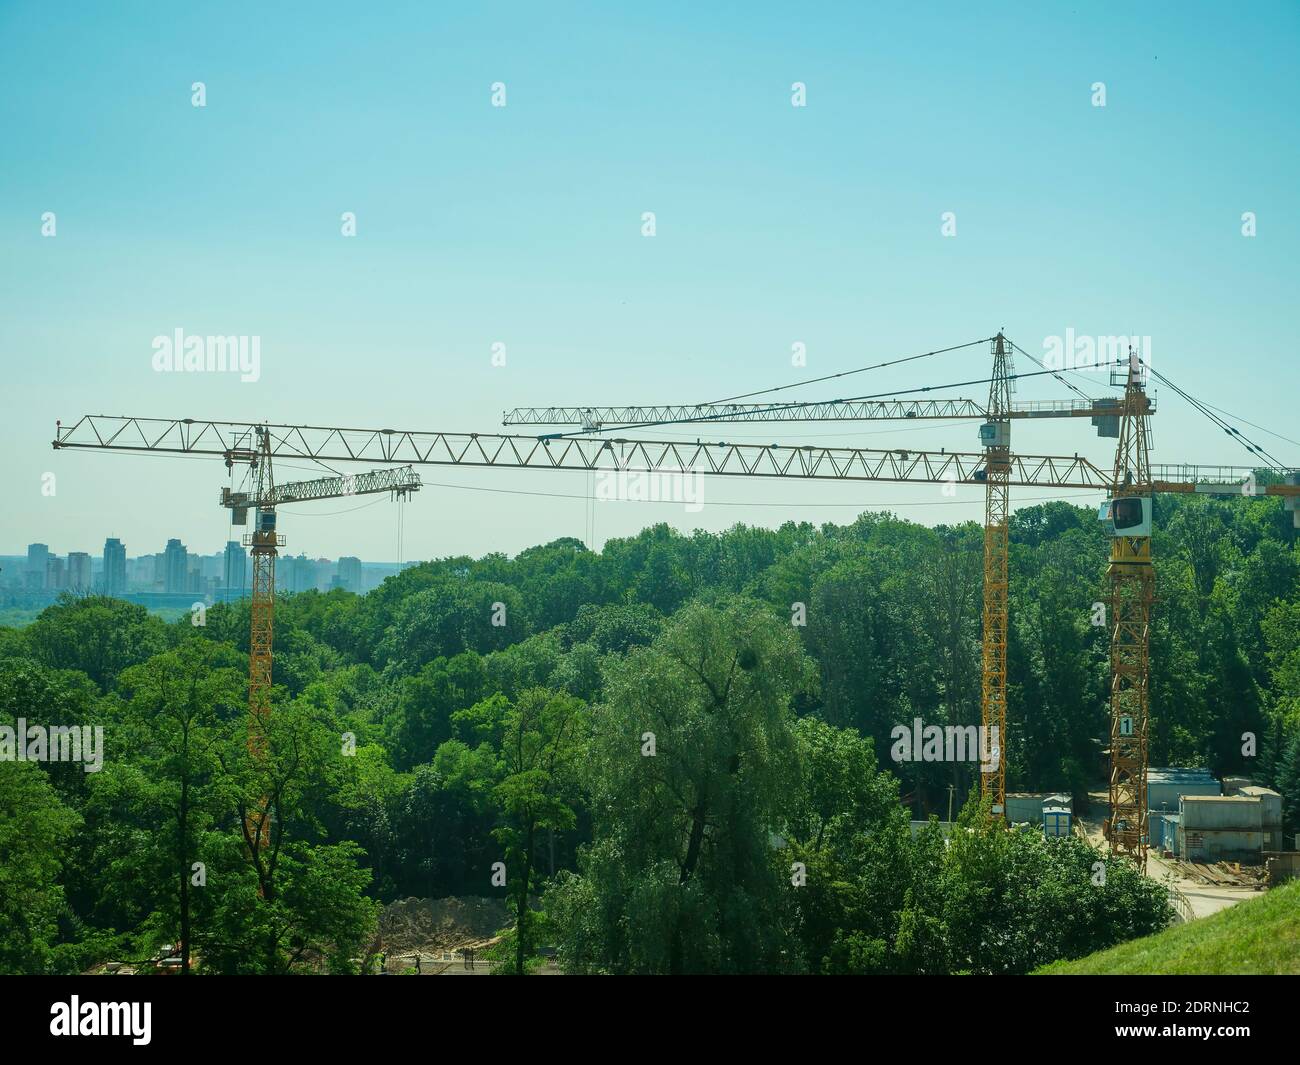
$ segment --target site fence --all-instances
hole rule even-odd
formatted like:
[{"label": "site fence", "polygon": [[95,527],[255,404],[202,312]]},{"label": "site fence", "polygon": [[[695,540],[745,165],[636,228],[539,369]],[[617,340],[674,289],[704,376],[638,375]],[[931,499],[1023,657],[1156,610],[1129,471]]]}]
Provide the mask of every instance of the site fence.
[{"label": "site fence", "polygon": [[1171,884],[1169,888],[1170,899],[1174,906],[1176,912],[1175,923],[1187,923],[1192,921],[1195,916],[1189,901],[1179,889]]}]

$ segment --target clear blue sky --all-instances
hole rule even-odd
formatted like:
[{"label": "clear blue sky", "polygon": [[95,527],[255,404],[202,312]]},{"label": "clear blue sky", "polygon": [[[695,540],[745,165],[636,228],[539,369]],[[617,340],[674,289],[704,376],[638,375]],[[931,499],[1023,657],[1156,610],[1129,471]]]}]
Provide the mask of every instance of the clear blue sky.
[{"label": "clear blue sky", "polygon": [[[52,452],[53,422],[96,413],[498,432],[501,410],[521,404],[703,401],[990,335],[1000,327],[1036,355],[1053,334],[1150,335],[1152,362],[1193,394],[1295,438],[1300,6],[1196,4],[795,5],[601,4],[57,4],[0,2],[0,347],[4,408],[0,554],[43,540],[61,555],[120,535],[134,556],[179,535],[194,550],[215,551],[226,539],[221,462]],[[407,509],[407,557],[520,548],[584,530],[584,501],[502,491],[582,495],[584,475],[425,469],[425,481],[494,491],[430,487]],[[978,489],[943,502],[935,488],[710,480],[702,514],[671,505],[600,504],[596,538],[626,534],[654,521],[718,529],[737,521],[850,520],[857,509],[884,506],[928,524],[980,517]],[[340,517],[329,504],[285,510],[290,552],[394,558],[395,514],[386,501]],[[261,379],[255,383],[152,370],[152,338],[175,330],[261,336]],[[975,450],[975,425],[726,428],[716,437]],[[1171,395],[1161,395],[1154,460],[1242,463],[1247,458]],[[985,376],[989,356],[981,349],[853,379],[858,393]],[[1081,451],[1105,465],[1112,447],[1079,421],[1016,429],[1019,452]],[[1261,436],[1286,463],[1300,463],[1300,446]],[[1066,397],[1059,385],[1034,382],[1018,398]],[[807,369],[789,365],[793,342],[807,344]],[[358,236],[340,236],[342,212],[356,212]],[[641,237],[641,212],[656,212],[657,236]],[[1258,237],[1241,236],[1242,212],[1256,212]],[[207,107],[191,107],[192,82],[206,83]],[[506,83],[507,107],[491,107],[491,84]],[[41,237],[42,213],[57,214],[57,237]],[[807,84],[807,107],[790,106],[794,81]],[[507,344],[507,366],[490,366],[493,342]],[[957,236],[939,233],[946,211],[957,214]],[[1107,107],[1091,106],[1096,81],[1105,82]],[[56,495],[42,495],[43,473],[57,474]]]}]

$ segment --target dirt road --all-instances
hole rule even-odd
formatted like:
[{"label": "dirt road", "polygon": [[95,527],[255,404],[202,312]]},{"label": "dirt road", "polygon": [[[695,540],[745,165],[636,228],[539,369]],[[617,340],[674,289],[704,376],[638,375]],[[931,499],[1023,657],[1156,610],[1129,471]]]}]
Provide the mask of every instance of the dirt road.
[{"label": "dirt road", "polygon": [[[1249,888],[1219,887],[1204,884],[1188,879],[1153,853],[1148,853],[1147,875],[1162,882],[1166,876],[1172,877],[1172,885],[1186,900],[1193,918],[1200,918],[1227,908],[1238,902],[1259,896],[1259,892]],[[1102,828],[1109,797],[1105,792],[1091,794],[1092,814],[1087,817],[1076,817],[1075,822],[1093,845],[1105,849],[1105,840]]]}]

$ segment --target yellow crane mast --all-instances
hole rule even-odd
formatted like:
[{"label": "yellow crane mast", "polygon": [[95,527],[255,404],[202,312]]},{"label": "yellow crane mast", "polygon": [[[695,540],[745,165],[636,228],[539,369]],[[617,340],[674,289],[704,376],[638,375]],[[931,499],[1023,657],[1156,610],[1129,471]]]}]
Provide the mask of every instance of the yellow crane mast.
[{"label": "yellow crane mast", "polygon": [[[274,491],[274,479],[268,437],[264,429],[258,429],[258,452],[253,462],[257,479],[254,532],[243,537],[244,544],[249,547],[252,563],[250,610],[248,743],[250,752],[256,757],[264,757],[266,749],[266,730],[271,707],[275,586],[275,569],[279,546],[284,546],[284,537],[276,531],[276,512],[273,505],[261,505]],[[263,819],[260,829],[264,835],[269,829],[269,820]],[[226,459],[228,469],[235,459],[228,453]]]},{"label": "yellow crane mast", "polygon": [[1148,842],[1147,781],[1149,740],[1149,667],[1150,627],[1155,594],[1155,578],[1151,555],[1152,481],[1149,457],[1149,404],[1139,360],[1131,354],[1125,384],[1110,499],[1103,514],[1112,536],[1108,567],[1110,650],[1110,747],[1109,814],[1105,829],[1112,853],[1132,858],[1145,870]]},{"label": "yellow crane mast", "polygon": [[997,818],[1005,813],[1007,668],[1008,619],[1009,491],[1012,470],[1010,444],[1011,383],[1013,372],[1006,338],[999,332],[993,343],[994,364],[985,424],[981,428],[981,439],[985,446],[985,478],[984,563],[981,700],[982,724],[991,756],[981,777],[981,796],[991,802],[991,813]]}]

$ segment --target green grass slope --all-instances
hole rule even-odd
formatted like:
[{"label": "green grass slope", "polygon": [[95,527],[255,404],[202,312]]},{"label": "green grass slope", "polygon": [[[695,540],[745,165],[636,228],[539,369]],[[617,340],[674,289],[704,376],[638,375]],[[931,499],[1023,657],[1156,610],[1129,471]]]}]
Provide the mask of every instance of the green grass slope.
[{"label": "green grass slope", "polygon": [[1275,974],[1300,974],[1300,881],[1295,881],[1202,919],[1172,927],[1160,933],[1137,939],[1074,961],[1057,962],[1037,970],[1036,975]]}]

